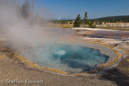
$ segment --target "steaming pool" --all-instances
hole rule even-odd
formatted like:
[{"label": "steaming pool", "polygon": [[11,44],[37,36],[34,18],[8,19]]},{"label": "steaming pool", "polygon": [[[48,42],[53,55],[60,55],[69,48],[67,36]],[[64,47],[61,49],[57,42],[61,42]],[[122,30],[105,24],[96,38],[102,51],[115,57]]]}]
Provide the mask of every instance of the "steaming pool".
[{"label": "steaming pool", "polygon": [[52,45],[52,44],[49,46],[41,45],[31,49],[26,49],[28,50],[23,51],[23,55],[28,58],[31,62],[34,62],[38,64],[39,66],[51,68],[58,69],[68,73],[79,73],[87,71],[94,69],[95,69],[97,64],[102,64],[106,62],[109,58],[109,56],[103,54],[102,55],[98,49],[90,48],[78,45],[66,45],[56,44]]}]

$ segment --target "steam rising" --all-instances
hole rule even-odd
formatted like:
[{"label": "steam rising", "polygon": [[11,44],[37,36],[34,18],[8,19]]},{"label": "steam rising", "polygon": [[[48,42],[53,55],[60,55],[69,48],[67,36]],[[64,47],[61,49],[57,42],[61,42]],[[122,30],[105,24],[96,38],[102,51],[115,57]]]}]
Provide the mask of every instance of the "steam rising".
[{"label": "steam rising", "polygon": [[42,18],[34,11],[34,7],[32,3],[32,6],[29,1],[28,3],[28,0],[26,0],[26,2],[21,6],[20,7],[17,3],[17,0],[0,0],[0,33],[2,34],[4,34],[2,33],[7,34],[8,37],[13,47],[18,48],[26,45],[33,46],[38,45],[38,43],[45,42],[47,42],[50,37],[46,35],[47,34],[42,31],[47,27],[45,27],[46,21]]},{"label": "steam rising", "polygon": [[[34,11],[34,7],[32,3],[32,6],[29,1],[28,3],[28,0],[21,6],[18,5],[16,1],[18,0],[0,0],[0,33],[2,34],[6,34],[9,40],[9,44],[11,44],[12,48],[16,49],[20,49],[24,47],[34,47],[31,49],[25,50],[21,53],[28,58],[33,62],[33,61],[37,63],[42,66],[42,62],[43,64],[43,66],[50,67],[54,68],[61,69],[67,72],[70,70],[73,72],[80,72],[88,70],[92,68],[95,68],[95,65],[99,63],[103,63],[103,62],[107,61],[108,56],[102,55],[100,54],[98,50],[96,50],[88,48],[83,48],[79,46],[78,47],[74,45],[72,46],[66,46],[60,45],[56,43],[57,40],[60,35],[66,36],[66,30],[62,35],[62,31],[63,30],[59,29],[55,31],[56,35],[54,34],[50,34],[49,32],[50,28],[49,30],[45,25],[46,25],[46,21],[42,18]],[[65,38],[69,38],[68,36]]]}]

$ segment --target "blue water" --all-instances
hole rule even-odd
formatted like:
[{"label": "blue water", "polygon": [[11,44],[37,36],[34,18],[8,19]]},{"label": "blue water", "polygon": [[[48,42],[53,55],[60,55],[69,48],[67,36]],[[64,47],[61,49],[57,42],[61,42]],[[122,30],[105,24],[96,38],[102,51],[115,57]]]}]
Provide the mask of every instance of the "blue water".
[{"label": "blue water", "polygon": [[46,45],[41,45],[37,47],[30,49],[27,50],[23,52],[24,56],[25,56],[32,62],[34,62],[41,66],[46,67],[54,68],[59,69],[66,72],[73,73],[88,71],[88,70],[95,69],[97,64],[101,64],[106,62],[108,60],[109,56],[101,54],[99,50],[92,48],[84,47],[77,45],[73,46],[71,45],[67,45],[53,44],[55,45],[44,46]]}]

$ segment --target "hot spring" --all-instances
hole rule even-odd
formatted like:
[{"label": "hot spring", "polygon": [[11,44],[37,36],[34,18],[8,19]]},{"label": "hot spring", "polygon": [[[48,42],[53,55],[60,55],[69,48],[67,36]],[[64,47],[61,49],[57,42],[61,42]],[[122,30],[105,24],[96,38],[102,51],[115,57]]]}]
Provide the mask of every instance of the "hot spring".
[{"label": "hot spring", "polygon": [[102,55],[98,49],[90,48],[78,45],[69,45],[53,44],[52,46],[52,44],[48,46],[42,45],[41,45],[37,47],[31,48],[33,49],[28,49],[24,51],[23,50],[23,55],[28,58],[31,62],[35,62],[36,63],[40,66],[45,67],[58,69],[68,73],[79,73],[87,71],[94,69],[95,69],[97,64],[102,64],[106,62],[109,58],[109,56],[103,54]]}]

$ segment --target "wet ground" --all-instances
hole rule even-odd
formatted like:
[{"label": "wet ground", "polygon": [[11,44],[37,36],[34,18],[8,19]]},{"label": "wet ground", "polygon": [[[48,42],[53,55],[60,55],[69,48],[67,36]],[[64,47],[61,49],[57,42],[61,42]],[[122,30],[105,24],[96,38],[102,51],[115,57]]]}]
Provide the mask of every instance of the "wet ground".
[{"label": "wet ground", "polygon": [[57,34],[56,35],[60,36],[58,35],[65,36],[72,35],[76,37],[83,37],[98,38],[110,38],[118,40],[123,40],[124,42],[124,39],[128,39],[129,41],[129,31],[121,31],[117,30],[119,31],[111,30],[113,31],[109,30],[111,31],[106,30],[102,31],[104,30],[100,30],[96,31],[98,30],[93,31],[91,30],[92,31],[88,30],[79,30],[79,31],[68,28],[50,28],[43,30],[50,33],[50,34],[54,34],[56,31]]},{"label": "wet ground", "polygon": [[83,31],[77,32],[73,31],[72,34],[75,36],[84,36],[82,37],[86,36],[84,37],[97,38],[106,38],[119,39],[129,39],[129,31]]},{"label": "wet ground", "polygon": [[97,31],[93,34],[95,35],[89,35],[89,37],[93,37],[102,38],[117,38],[115,39],[119,38],[118,39],[124,38],[128,38],[129,36],[129,32],[123,31]]}]

